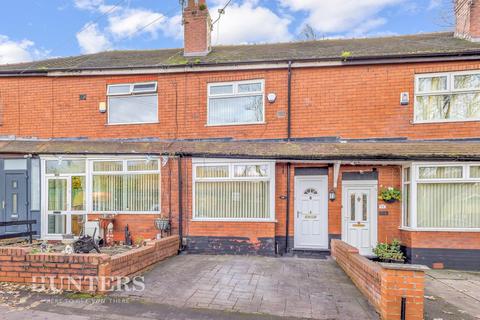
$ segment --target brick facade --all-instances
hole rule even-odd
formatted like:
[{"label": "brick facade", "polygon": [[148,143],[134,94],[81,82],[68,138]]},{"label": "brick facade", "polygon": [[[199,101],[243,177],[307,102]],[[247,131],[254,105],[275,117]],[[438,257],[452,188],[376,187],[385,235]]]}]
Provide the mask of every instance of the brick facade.
[{"label": "brick facade", "polygon": [[457,37],[464,38],[476,41],[480,40],[480,5],[478,0],[455,0],[455,6],[454,4],[456,22],[455,27],[455,34]]}]

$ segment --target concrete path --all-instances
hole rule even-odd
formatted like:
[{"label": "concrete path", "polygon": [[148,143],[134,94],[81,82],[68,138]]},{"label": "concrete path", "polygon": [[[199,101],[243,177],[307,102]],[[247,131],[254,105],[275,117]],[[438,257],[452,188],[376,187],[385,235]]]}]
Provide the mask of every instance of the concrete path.
[{"label": "concrete path", "polygon": [[426,278],[426,291],[425,307],[426,319],[461,320],[480,319],[480,272],[466,272],[451,270],[428,270]]},{"label": "concrete path", "polygon": [[145,275],[145,290],[141,292],[124,292],[120,295],[156,303],[165,304],[180,308],[200,308],[252,314],[267,314],[277,316],[322,319],[379,319],[374,310],[341,269],[331,260],[237,256],[180,255],[157,265],[154,269]]}]

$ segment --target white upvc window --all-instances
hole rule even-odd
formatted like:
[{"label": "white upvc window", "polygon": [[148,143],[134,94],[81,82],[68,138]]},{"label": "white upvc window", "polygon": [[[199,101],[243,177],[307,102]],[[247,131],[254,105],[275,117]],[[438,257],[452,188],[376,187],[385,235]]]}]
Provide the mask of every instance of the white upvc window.
[{"label": "white upvc window", "polygon": [[208,84],[208,125],[233,125],[252,124],[265,123],[264,80],[250,80],[248,81],[227,82],[219,83],[212,83]]},{"label": "white upvc window", "polygon": [[158,105],[157,82],[146,82],[144,83],[117,84],[107,85],[108,109],[108,124],[129,124],[152,123],[158,123]]},{"label": "white upvc window", "polygon": [[453,72],[444,73],[422,74],[415,75],[415,95],[414,118],[414,123],[454,122],[457,121],[480,121],[480,70],[475,71]]},{"label": "white upvc window", "polygon": [[90,166],[92,181],[91,208],[93,213],[159,213],[160,209],[159,205],[160,201],[160,168],[158,159],[128,159],[120,160],[113,158],[112,159],[92,160]]},{"label": "white upvc window", "polygon": [[275,209],[274,197],[275,191],[275,162],[253,161],[235,161],[215,160],[193,159],[193,220],[233,221],[273,221]]},{"label": "white upvc window", "polygon": [[403,169],[403,227],[421,230],[453,230],[480,231],[480,163],[413,163]]}]

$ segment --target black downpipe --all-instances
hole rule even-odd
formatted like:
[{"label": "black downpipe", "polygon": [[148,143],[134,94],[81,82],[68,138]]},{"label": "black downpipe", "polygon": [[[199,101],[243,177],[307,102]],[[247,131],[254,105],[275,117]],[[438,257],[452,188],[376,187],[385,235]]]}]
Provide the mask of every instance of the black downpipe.
[{"label": "black downpipe", "polygon": [[402,297],[401,300],[401,320],[405,320],[406,318],[406,297]]},{"label": "black downpipe", "polygon": [[288,80],[287,99],[287,141],[291,141],[291,92],[292,72],[292,61],[288,61]]},{"label": "black downpipe", "polygon": [[180,155],[178,158],[178,215],[179,215],[178,219],[179,227],[180,249],[181,251],[183,248],[183,190],[182,163],[181,165],[182,158]]},{"label": "black downpipe", "polygon": [[285,246],[285,253],[288,253],[289,241],[289,234],[290,204],[290,180],[291,162],[287,163],[287,177],[286,204],[286,217]]}]

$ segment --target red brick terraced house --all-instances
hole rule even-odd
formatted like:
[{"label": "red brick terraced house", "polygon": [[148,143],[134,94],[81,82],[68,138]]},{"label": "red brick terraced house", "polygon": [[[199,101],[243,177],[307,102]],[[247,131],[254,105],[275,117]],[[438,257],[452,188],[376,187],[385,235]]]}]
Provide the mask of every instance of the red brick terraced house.
[{"label": "red brick terraced house", "polygon": [[[182,236],[182,248],[188,252],[273,255],[320,252],[328,253],[330,239],[344,239],[369,257],[377,243],[399,238],[410,262],[445,268],[480,269],[480,42],[480,2],[456,0],[456,33],[439,33],[377,38],[312,41],[305,42],[211,47],[210,42],[211,20],[204,1],[190,1],[184,10],[185,46],[181,49],[141,51],[119,51],[0,66],[0,176],[1,220],[35,219],[38,238],[60,240],[64,234],[80,235],[102,214],[115,214],[114,237],[122,242],[127,224],[133,239],[152,238],[158,233],[153,221],[161,216],[170,218],[173,232]],[[389,187],[401,191],[401,201],[386,202],[378,196]],[[24,231],[24,226],[0,227],[0,234]]]}]

